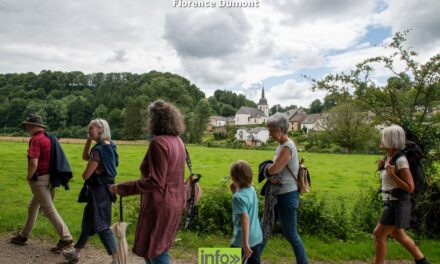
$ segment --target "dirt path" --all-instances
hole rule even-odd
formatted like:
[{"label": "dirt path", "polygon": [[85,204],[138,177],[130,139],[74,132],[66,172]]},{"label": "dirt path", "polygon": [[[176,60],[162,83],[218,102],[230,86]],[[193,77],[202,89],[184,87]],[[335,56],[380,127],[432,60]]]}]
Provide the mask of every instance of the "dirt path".
[{"label": "dirt path", "polygon": [[[19,246],[9,243],[9,237],[0,237],[0,264],[68,264],[60,254],[55,254],[49,251],[49,250],[53,245],[44,240],[32,239],[27,246]],[[88,245],[81,253],[80,264],[107,264],[111,262],[111,257],[109,257],[103,249],[99,249]],[[144,260],[130,253],[129,260],[129,264],[145,264]],[[189,264],[193,262],[191,262],[177,260],[172,263]]]},{"label": "dirt path", "polygon": [[[0,264],[67,264],[68,262],[64,260],[61,255],[52,253],[49,250],[53,245],[45,241],[37,239],[30,240],[28,246],[19,246],[9,243],[9,237],[0,237]],[[99,249],[88,245],[81,253],[81,257],[80,264],[106,264],[110,263],[110,258],[103,249]],[[129,260],[129,264],[145,264],[144,260],[130,253]],[[406,261],[387,261],[386,264],[410,264],[413,262],[404,260]],[[172,263],[181,264],[191,264],[197,262],[192,262],[172,259]],[[343,264],[367,264],[367,262],[357,261],[352,261],[348,262],[343,262]],[[330,264],[326,262],[312,261],[311,264]],[[269,262],[262,261],[263,264]]]}]

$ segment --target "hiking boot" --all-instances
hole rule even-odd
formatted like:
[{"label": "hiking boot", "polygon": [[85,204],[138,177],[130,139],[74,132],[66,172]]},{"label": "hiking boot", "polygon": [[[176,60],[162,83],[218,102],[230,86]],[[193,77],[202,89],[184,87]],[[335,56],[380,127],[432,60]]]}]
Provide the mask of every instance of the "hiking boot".
[{"label": "hiking boot", "polygon": [[73,249],[69,249],[71,250],[63,250],[62,249],[61,254],[65,259],[69,261],[69,264],[78,263],[79,261],[79,254]]},{"label": "hiking boot", "polygon": [[61,253],[61,251],[68,248],[73,246],[73,240],[69,239],[71,240],[59,240],[59,241],[56,246],[51,248],[50,251],[56,253]]},{"label": "hiking boot", "polygon": [[424,258],[419,260],[415,260],[415,263],[418,264],[431,264],[425,257]]},{"label": "hiking boot", "polygon": [[27,243],[28,238],[23,236],[19,234],[15,236],[10,239],[10,243],[17,244],[15,245],[19,245],[23,246],[28,244]]}]

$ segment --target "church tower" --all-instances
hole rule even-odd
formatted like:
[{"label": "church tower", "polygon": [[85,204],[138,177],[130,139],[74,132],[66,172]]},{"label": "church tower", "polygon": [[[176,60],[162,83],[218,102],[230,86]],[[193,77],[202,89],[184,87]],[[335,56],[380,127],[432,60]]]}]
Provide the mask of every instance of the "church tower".
[{"label": "church tower", "polygon": [[269,107],[267,103],[267,101],[264,94],[264,85],[262,88],[262,97],[261,97],[257,106],[258,108],[259,109],[265,113],[266,117],[270,116],[269,115]]}]

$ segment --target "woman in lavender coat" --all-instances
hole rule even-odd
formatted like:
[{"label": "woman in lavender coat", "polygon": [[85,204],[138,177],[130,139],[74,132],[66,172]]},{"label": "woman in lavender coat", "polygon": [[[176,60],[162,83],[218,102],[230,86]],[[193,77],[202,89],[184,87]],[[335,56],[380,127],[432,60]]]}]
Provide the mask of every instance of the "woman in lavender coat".
[{"label": "woman in lavender coat", "polygon": [[158,99],[149,106],[149,128],[152,138],[147,152],[140,166],[141,180],[116,184],[110,187],[112,192],[121,196],[136,195],[141,195],[141,206],[136,229],[133,252],[146,259],[146,263],[170,263],[168,251],[171,247],[175,239],[184,206],[184,170],[186,154],[184,144],[179,136],[184,130],[183,118],[179,110],[171,104]]}]

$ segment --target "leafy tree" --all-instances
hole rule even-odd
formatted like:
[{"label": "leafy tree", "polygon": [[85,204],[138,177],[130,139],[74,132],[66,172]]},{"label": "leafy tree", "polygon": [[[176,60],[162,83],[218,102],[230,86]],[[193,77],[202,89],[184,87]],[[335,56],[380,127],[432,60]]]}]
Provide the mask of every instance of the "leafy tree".
[{"label": "leafy tree", "polygon": [[146,134],[147,109],[148,102],[148,98],[144,96],[141,96],[134,99],[129,99],[126,107],[124,111],[124,132],[126,139],[142,139]]},{"label": "leafy tree", "polygon": [[220,103],[220,115],[225,117],[234,116],[237,110],[232,107],[232,106],[228,104]]},{"label": "leafy tree", "polygon": [[321,113],[323,109],[323,106],[320,100],[318,99],[314,100],[310,105],[309,111],[308,113],[310,114]]},{"label": "leafy tree", "polygon": [[102,104],[98,106],[93,113],[93,118],[100,118],[107,119],[108,111],[107,107],[104,105]]},{"label": "leafy tree", "polygon": [[[387,48],[392,49],[392,54],[388,56],[379,56],[367,59],[356,65],[355,69],[347,73],[332,74],[319,81],[314,80],[314,88],[325,89],[331,92],[345,93],[354,90],[353,97],[357,105],[364,109],[368,109],[374,113],[378,121],[385,124],[399,124],[405,129],[408,138],[418,142],[424,153],[424,166],[428,184],[427,191],[413,200],[415,207],[414,216],[416,229],[425,233],[440,234],[440,225],[431,219],[440,219],[440,206],[439,197],[440,189],[437,183],[439,179],[435,164],[440,159],[440,155],[432,155],[431,150],[439,149],[440,139],[440,132],[439,123],[435,121],[435,117],[430,113],[432,109],[439,106],[440,98],[440,54],[436,54],[424,63],[417,62],[418,53],[409,48],[404,47],[405,37],[408,31],[401,33],[396,33]],[[372,79],[371,75],[377,65],[383,65],[393,77],[389,78],[385,86],[377,86]],[[403,68],[395,67],[404,64]]]},{"label": "leafy tree", "polygon": [[15,98],[10,101],[7,112],[8,113],[6,122],[5,126],[14,127],[19,127],[19,126],[26,116],[25,111],[27,106],[27,102],[25,99],[19,98]]},{"label": "leafy tree", "polygon": [[295,105],[291,105],[286,107],[283,107],[279,104],[277,104],[275,105],[270,108],[269,115],[272,115],[278,112],[285,112],[292,109],[296,109],[299,108]]},{"label": "leafy tree", "polygon": [[124,117],[121,109],[115,108],[109,113],[108,117],[108,121],[112,129],[113,128],[122,128],[124,125]]},{"label": "leafy tree", "polygon": [[63,104],[63,102],[59,100],[51,100],[45,105],[44,109],[46,113],[46,122],[48,126],[51,131],[60,129],[61,128],[65,127],[67,118],[67,105]]},{"label": "leafy tree", "polygon": [[208,101],[205,99],[201,99],[203,100],[200,100],[196,107],[194,111],[191,129],[189,135],[190,135],[189,140],[192,143],[202,143],[202,138],[203,134],[207,127],[209,121],[210,111]]},{"label": "leafy tree", "polygon": [[372,135],[379,133],[371,124],[367,112],[361,112],[351,103],[344,103],[346,104],[341,104],[333,108],[327,115],[326,120],[323,125],[326,133],[330,139],[338,145],[346,149],[348,153],[358,149],[362,149],[364,145]]},{"label": "leafy tree", "polygon": [[[430,150],[440,144],[439,130],[438,126],[431,122],[432,117],[429,113],[433,108],[438,107],[440,100],[440,54],[436,54],[423,64],[416,62],[417,52],[403,46],[407,32],[402,33],[396,33],[392,41],[387,47],[395,50],[390,56],[379,56],[368,59],[356,65],[356,68],[349,73],[331,74],[322,80],[314,82],[314,88],[325,89],[332,92],[347,93],[350,89],[354,89],[353,98],[361,108],[372,111],[380,122],[387,124],[399,124],[404,128],[410,138],[417,138],[425,154],[430,158],[426,159],[428,168],[432,174],[436,168],[432,165],[433,157],[429,155]],[[382,87],[376,85],[370,77],[376,64],[382,64],[394,76],[388,79],[388,84]],[[396,67],[397,61],[406,65],[400,72]]]},{"label": "leafy tree", "polygon": [[69,124],[75,126],[85,126],[89,123],[92,118],[92,113],[93,111],[90,103],[83,97],[77,96],[74,100],[69,103],[67,107],[68,112],[67,113],[67,119]]}]

